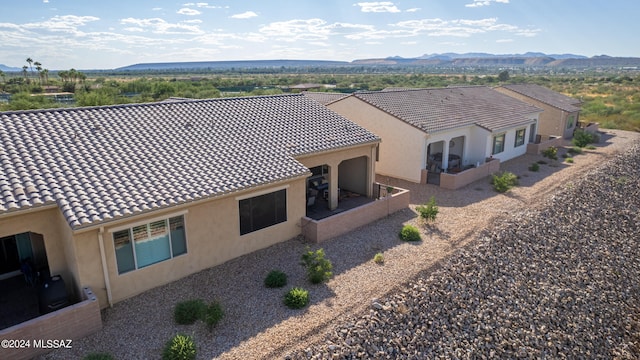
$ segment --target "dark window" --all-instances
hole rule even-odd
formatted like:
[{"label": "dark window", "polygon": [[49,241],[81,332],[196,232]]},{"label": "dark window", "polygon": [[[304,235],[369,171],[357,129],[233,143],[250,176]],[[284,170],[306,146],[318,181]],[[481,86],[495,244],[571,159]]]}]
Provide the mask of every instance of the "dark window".
[{"label": "dark window", "polygon": [[240,227],[240,234],[243,235],[255,231],[283,222],[287,221],[286,194],[286,189],[242,200],[239,201]]},{"label": "dark window", "polygon": [[493,141],[493,150],[492,154],[496,154],[500,153],[504,151],[505,135],[506,134],[502,134],[494,136]]},{"label": "dark window", "polygon": [[523,145],[525,140],[525,129],[519,129],[517,130],[516,131],[516,135],[515,140],[514,147],[517,147]]}]

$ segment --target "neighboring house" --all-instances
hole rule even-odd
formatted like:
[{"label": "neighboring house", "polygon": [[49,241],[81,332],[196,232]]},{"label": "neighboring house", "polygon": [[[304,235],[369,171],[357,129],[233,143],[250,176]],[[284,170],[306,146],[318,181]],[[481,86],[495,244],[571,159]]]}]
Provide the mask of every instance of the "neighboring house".
[{"label": "neighboring house", "polygon": [[0,278],[19,275],[19,261],[29,256],[39,270],[62,275],[70,292],[77,296],[83,287],[91,287],[104,307],[147,290],[301,234],[301,219],[306,213],[308,178],[320,167],[326,174],[329,207],[336,208],[338,188],[348,186],[366,196],[372,196],[375,171],[375,155],[380,138],[302,94],[205,100],[176,100],[158,103],[11,112],[0,113],[0,239],[7,249]]},{"label": "neighboring house", "polygon": [[534,84],[516,84],[512,85],[503,85],[495,88],[495,90],[523,101],[543,109],[544,111],[540,116],[538,134],[546,137],[553,136],[565,138],[572,138],[579,120],[579,113],[581,109],[581,101],[554,91],[542,86]]},{"label": "neighboring house", "polygon": [[378,92],[359,92],[326,104],[330,108],[382,137],[379,153],[379,161],[376,167],[378,174],[423,183],[427,181],[427,173],[451,173],[478,166],[493,158],[505,161],[524,154],[527,148],[526,144],[534,139],[538,119],[541,109],[483,86],[386,90]]},{"label": "neighboring house", "polygon": [[325,92],[315,92],[305,91],[303,94],[319,102],[324,105],[326,105],[330,103],[338,100],[350,95],[345,93]]}]

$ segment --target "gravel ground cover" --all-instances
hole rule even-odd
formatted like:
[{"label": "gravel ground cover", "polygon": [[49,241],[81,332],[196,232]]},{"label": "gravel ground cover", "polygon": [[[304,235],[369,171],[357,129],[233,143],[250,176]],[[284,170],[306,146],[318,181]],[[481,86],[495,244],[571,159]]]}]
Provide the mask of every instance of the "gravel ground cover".
[{"label": "gravel ground cover", "polygon": [[[73,343],[73,349],[59,349],[39,358],[44,359],[81,359],[89,353],[106,352],[118,359],[160,359],[163,346],[176,333],[192,334],[198,347],[197,359],[352,358],[546,358],[638,358],[638,278],[640,271],[638,248],[638,181],[640,133],[613,131],[605,132],[596,149],[574,156],[574,164],[547,161],[539,155],[527,155],[501,165],[520,176],[520,185],[504,194],[497,194],[485,178],[455,192],[383,177],[377,181],[410,189],[412,207],[318,246],[295,239],[249,254],[121,302],[103,312],[104,330]],[[225,312],[225,317],[210,333],[201,321],[191,325],[176,325],[172,317],[175,303],[191,299],[220,302]],[[313,250],[322,247],[334,267],[334,277],[325,284],[311,285],[305,278],[299,258],[309,244]],[[311,304],[301,310],[290,310],[281,301],[290,287],[304,287],[310,291]],[[414,207],[427,201],[434,195],[441,210],[434,225],[426,226],[418,220]],[[411,244],[398,241],[398,232],[404,223],[419,226],[424,240]],[[272,290],[263,286],[264,277],[273,269],[285,271],[289,285]],[[545,160],[536,173],[528,170],[530,163]],[[376,253],[384,254],[384,264],[371,261]]]},{"label": "gravel ground cover", "polygon": [[373,301],[367,315],[353,318],[337,327],[322,343],[291,354],[289,358],[315,359],[348,358],[380,358],[405,359],[450,358],[468,359],[481,358],[569,358],[638,359],[640,355],[640,149],[636,146],[627,153],[611,161],[575,184],[552,196],[544,208],[537,211],[525,210],[512,215],[508,220],[486,233],[476,242],[447,259],[442,268],[415,279],[391,295]]}]

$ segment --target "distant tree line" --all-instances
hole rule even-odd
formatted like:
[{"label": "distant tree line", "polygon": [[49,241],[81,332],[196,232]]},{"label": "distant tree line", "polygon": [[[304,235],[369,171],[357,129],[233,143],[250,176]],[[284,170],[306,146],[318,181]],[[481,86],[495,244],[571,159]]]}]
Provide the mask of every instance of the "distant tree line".
[{"label": "distant tree line", "polygon": [[[56,72],[54,78],[38,63],[29,58],[21,74],[7,74],[0,72],[1,81],[0,90],[10,95],[10,102],[0,102],[0,111],[58,107],[71,105],[57,103],[50,96],[31,96],[49,91],[71,92],[75,101],[74,106],[94,106],[158,101],[173,97],[202,99],[235,96],[273,95],[298,91],[291,87],[298,84],[319,84],[311,91],[320,91],[349,93],[354,91],[381,90],[387,88],[408,88],[445,87],[451,85],[478,85],[495,86],[506,83],[535,83],[583,100],[581,120],[591,122],[598,122],[605,127],[640,131],[640,75],[636,73],[578,74],[526,74],[519,70],[502,70],[491,73],[450,73],[438,74],[413,72],[359,73],[333,73],[334,68],[316,73],[285,72],[279,68],[271,72],[231,71],[224,73],[173,73],[162,76],[157,72],[146,74],[97,72],[86,74],[73,69]],[[37,76],[33,71],[31,65],[35,65]]]}]

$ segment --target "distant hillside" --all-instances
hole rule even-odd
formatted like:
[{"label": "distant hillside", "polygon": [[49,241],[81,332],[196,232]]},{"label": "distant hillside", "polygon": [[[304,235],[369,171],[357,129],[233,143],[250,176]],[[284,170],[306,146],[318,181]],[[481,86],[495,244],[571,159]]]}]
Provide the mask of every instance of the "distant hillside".
[{"label": "distant hillside", "polygon": [[245,60],[243,61],[215,61],[193,62],[152,63],[145,63],[132,65],[115,69],[118,71],[135,71],[158,70],[169,70],[178,69],[182,70],[197,69],[215,69],[217,70],[245,68],[268,68],[291,67],[321,67],[344,66],[349,65],[349,62],[335,61],[309,60]]},{"label": "distant hillside", "polygon": [[366,59],[354,60],[351,64],[364,65],[403,65],[453,67],[493,67],[516,66],[545,67],[575,67],[579,68],[608,67],[640,67],[640,58],[618,57],[612,57],[604,55],[589,58],[581,55],[565,54],[557,54],[547,55],[543,53],[528,52],[524,54],[516,54],[498,55],[483,53],[474,53],[458,54],[454,53],[436,54],[426,54],[416,58],[389,57],[378,59]]},{"label": "distant hillside", "polygon": [[4,65],[5,64],[0,64],[0,71],[7,72],[17,72],[22,70],[21,68],[11,67]]}]

